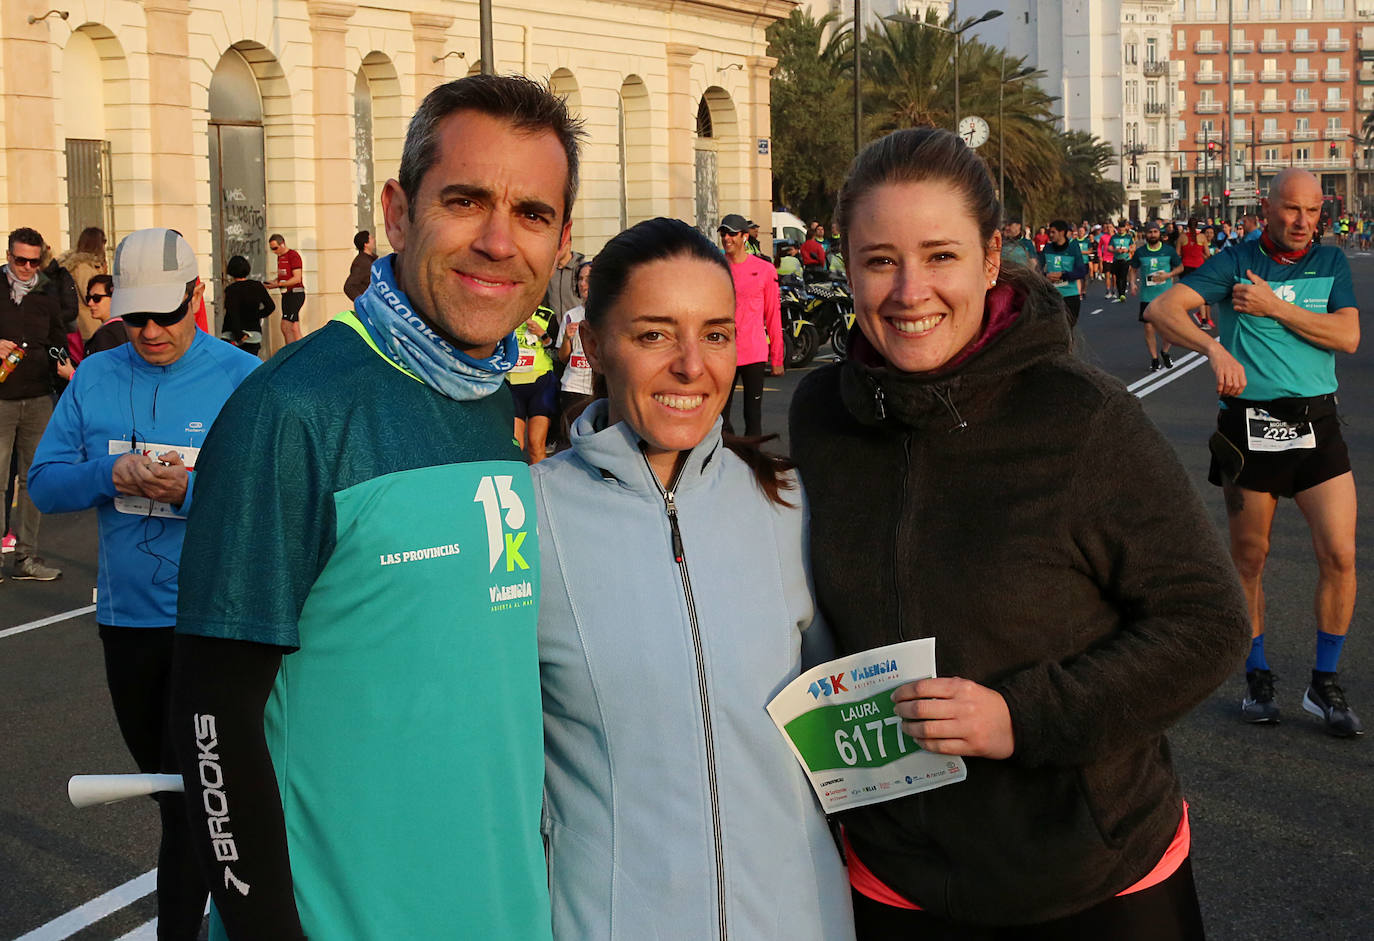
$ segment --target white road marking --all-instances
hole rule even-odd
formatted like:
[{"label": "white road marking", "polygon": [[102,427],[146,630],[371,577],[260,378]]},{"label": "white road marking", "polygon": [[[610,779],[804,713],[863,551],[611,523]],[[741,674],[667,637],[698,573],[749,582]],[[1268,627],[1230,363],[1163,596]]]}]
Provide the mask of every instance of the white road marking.
[{"label": "white road marking", "polygon": [[1195,360],[1189,362],[1185,365],[1180,365],[1176,362],[1175,367],[1167,372],[1163,378],[1158,382],[1135,392],[1137,397],[1141,398],[1158,390],[1164,386],[1199,367],[1208,363],[1205,357],[1198,356]]},{"label": "white road marking", "polygon": [[121,936],[117,941],[157,941],[157,920],[156,918],[147,922],[130,932]]},{"label": "white road marking", "polygon": [[[1157,381],[1170,373],[1170,371],[1163,370],[1150,373],[1128,385],[1127,390],[1133,392],[1139,388]],[[1197,352],[1189,351],[1175,359],[1174,371],[1186,364],[1201,356]]]},{"label": "white road marking", "polygon": [[1098,308],[1089,312],[1089,315],[1096,315],[1102,312],[1103,308]]},{"label": "white road marking", "polygon": [[15,635],[85,615],[93,612],[97,609],[95,603],[87,606],[23,624],[0,631],[0,639]]},{"label": "white road marking", "polygon": [[122,909],[155,891],[156,887],[156,868],[56,918],[42,926],[20,937],[15,941],[62,941],[83,930],[111,914]]}]

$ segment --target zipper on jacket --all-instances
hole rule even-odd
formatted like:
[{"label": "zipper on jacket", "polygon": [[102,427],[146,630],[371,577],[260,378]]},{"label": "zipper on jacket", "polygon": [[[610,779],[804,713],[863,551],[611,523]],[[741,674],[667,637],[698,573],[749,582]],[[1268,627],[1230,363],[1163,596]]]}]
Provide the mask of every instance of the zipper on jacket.
[{"label": "zipper on jacket", "polygon": [[678,565],[689,618],[694,652],[705,744],[715,857],[718,929],[720,941],[728,939],[726,908],[726,889],[724,872],[723,839],[713,732],[702,641],[692,587],[679,527],[675,491],[686,468],[686,463],[676,472],[665,490],[640,446],[651,478],[663,499],[671,534],[671,547],[674,561]]},{"label": "zipper on jacket", "polygon": [[885,395],[878,380],[870,375],[868,378],[873,390],[876,417],[880,420],[885,420],[886,416],[885,401]]},{"label": "zipper on jacket", "polygon": [[946,408],[956,423],[953,427],[949,428],[948,432],[964,431],[968,426],[967,421],[963,419],[953,401],[953,397],[947,387],[938,385],[932,387],[932,392],[936,397]]},{"label": "zipper on jacket", "polygon": [[903,438],[903,466],[896,510],[896,530],[893,542],[893,563],[894,596],[896,604],[896,621],[900,640],[906,640],[906,634],[903,623],[901,590],[904,583],[900,565],[900,552],[903,539],[903,518],[911,473],[911,460],[912,432],[907,432]]}]

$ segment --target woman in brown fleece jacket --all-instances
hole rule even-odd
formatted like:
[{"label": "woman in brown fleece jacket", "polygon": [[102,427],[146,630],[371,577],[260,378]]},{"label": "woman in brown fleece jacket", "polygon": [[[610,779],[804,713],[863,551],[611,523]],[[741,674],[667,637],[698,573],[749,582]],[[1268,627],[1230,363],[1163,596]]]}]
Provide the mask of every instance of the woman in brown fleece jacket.
[{"label": "woman in brown fleece jacket", "polygon": [[1022,269],[1000,268],[999,205],[983,161],[947,130],[899,131],[869,146],[855,161],[836,206],[858,317],[848,361],[811,374],[793,399],[790,441],[811,501],[811,544],[818,601],[845,654],[918,637],[935,637],[939,677],[900,687],[894,695],[907,732],[928,751],[967,757],[967,781],[850,811],[843,815],[859,938],[1193,939],[1203,932],[1191,871],[1186,810],[1163,732],[1230,674],[1249,635],[1243,597],[1221,542],[1173,451],[1120,383],[1075,358],[1063,304],[1043,277]]}]

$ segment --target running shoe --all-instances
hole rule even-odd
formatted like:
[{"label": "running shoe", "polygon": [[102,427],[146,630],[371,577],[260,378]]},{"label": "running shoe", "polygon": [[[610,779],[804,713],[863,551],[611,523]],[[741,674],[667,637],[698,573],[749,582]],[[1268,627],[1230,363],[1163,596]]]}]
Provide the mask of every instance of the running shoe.
[{"label": "running shoe", "polygon": [[1277,724],[1280,719],[1280,711],[1275,701],[1274,684],[1276,678],[1270,670],[1253,670],[1246,673],[1247,693],[1241,705],[1242,718],[1247,722],[1254,724]]},{"label": "running shoe", "polygon": [[1172,359],[1167,351],[1161,351],[1161,360],[1165,369],[1172,369],[1174,364]]},{"label": "running shoe", "polygon": [[1105,295],[1106,300],[1110,301],[1115,299],[1116,295],[1111,291],[1107,291]]},{"label": "running shoe", "polygon": [[12,577],[17,580],[53,581],[60,577],[62,573],[59,569],[45,564],[39,558],[30,557],[16,560],[12,573]]},{"label": "running shoe", "polygon": [[0,550],[6,553],[10,553],[14,551],[17,541],[16,536],[12,533],[6,533],[0,541]]},{"label": "running shoe", "polygon": [[1337,737],[1355,737],[1363,734],[1363,727],[1359,718],[1349,706],[1342,688],[1336,681],[1335,674],[1329,674],[1319,677],[1315,675],[1304,696],[1303,707],[1308,713],[1323,719],[1327,732]]},{"label": "running shoe", "polygon": [[1161,367],[1161,362],[1157,357],[1151,360],[1149,368],[1149,372],[1153,373],[1159,371]]}]

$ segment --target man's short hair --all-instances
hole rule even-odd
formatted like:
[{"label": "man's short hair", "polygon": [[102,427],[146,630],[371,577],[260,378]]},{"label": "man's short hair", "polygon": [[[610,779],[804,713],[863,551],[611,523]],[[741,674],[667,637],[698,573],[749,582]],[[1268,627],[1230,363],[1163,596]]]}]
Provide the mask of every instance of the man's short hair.
[{"label": "man's short hair", "polygon": [[1060,219],[1049,222],[1049,228],[1051,229],[1065,232],[1069,232],[1069,229],[1067,221]]},{"label": "man's short hair", "polygon": [[355,234],[353,241],[356,250],[363,251],[371,236],[370,232],[366,230],[361,230]]},{"label": "man's short hair", "polygon": [[42,249],[46,246],[40,233],[31,227],[20,227],[10,233],[8,239],[8,249],[11,253],[16,244],[23,244]]},{"label": "man's short hair", "polygon": [[407,200],[409,214],[413,219],[415,204],[423,178],[438,159],[439,129],[444,118],[458,111],[469,110],[507,121],[518,130],[529,133],[545,131],[553,133],[563,147],[568,166],[562,221],[569,221],[578,186],[580,143],[585,136],[582,119],[571,114],[564,99],[554,94],[551,89],[523,76],[475,75],[441,84],[427,95],[411,119],[406,136],[397,179]]},{"label": "man's short hair", "polygon": [[103,285],[106,289],[107,293],[113,294],[113,276],[109,274],[96,274],[89,279],[87,284],[84,289],[83,298],[90,293],[91,289],[97,285]]},{"label": "man's short hair", "polygon": [[284,246],[287,244],[286,241],[282,235],[278,233],[271,234],[268,239],[269,243],[276,242]]}]

